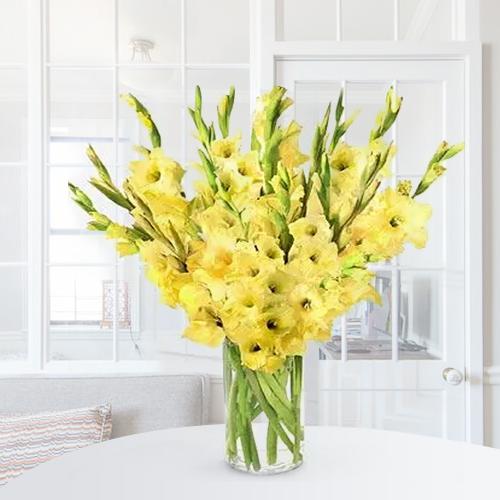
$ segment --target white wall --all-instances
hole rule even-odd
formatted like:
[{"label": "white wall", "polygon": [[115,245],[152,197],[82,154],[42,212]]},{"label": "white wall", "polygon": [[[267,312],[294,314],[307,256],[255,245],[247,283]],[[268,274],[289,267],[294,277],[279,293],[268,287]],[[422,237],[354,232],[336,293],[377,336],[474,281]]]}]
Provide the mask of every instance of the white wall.
[{"label": "white wall", "polygon": [[485,443],[500,448],[500,337],[498,333],[500,321],[500,264],[498,260],[500,253],[500,227],[498,222],[500,215],[500,136],[498,132],[500,128],[500,32],[499,28],[500,12],[500,2],[496,0],[480,0],[480,34],[483,45],[483,123],[484,221],[484,353],[486,375],[485,396]]}]

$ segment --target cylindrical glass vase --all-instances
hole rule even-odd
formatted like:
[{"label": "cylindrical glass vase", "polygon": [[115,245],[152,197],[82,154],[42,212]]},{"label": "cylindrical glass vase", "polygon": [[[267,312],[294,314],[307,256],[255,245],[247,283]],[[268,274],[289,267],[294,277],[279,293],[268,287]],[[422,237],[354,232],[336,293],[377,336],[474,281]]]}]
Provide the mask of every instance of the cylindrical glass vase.
[{"label": "cylindrical glass vase", "polygon": [[225,450],[227,463],[235,469],[256,474],[272,474],[288,471],[300,466],[303,460],[303,444],[304,434],[302,419],[303,360],[301,356],[290,356],[282,368],[271,374],[252,370],[242,365],[238,346],[226,340],[224,347],[224,382],[226,413],[226,441]]}]

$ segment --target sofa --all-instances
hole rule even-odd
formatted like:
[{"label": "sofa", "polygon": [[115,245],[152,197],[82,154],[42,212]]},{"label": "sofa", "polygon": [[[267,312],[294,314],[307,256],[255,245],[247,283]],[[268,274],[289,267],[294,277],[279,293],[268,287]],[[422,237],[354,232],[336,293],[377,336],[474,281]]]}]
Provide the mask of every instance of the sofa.
[{"label": "sofa", "polygon": [[207,424],[209,417],[210,381],[208,376],[195,374],[177,375],[165,374],[144,375],[60,376],[25,376],[12,378],[8,377],[0,378],[0,415],[25,414],[79,408],[108,403],[112,405],[112,438],[138,433],[173,427]]}]

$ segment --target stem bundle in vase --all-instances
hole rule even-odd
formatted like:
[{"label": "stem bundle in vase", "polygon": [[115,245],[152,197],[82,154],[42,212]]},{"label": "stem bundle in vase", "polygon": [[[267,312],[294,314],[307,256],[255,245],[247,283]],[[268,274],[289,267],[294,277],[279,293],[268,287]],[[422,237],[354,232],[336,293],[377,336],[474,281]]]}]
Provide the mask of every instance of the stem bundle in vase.
[{"label": "stem bundle in vase", "polygon": [[235,100],[234,88],[217,105],[218,128],[203,117],[201,89],[196,89],[194,108],[189,109],[200,144],[196,166],[202,175],[191,198],[181,184],[185,170],[176,161],[165,154],[159,130],[146,107],[132,95],[123,96],[149,133],[151,145],[136,147],[141,159],[130,162],[130,174],[121,187],[117,186],[95,150],[89,145],[88,155],[97,172],[89,183],[125,211],[131,224],[123,224],[98,211],[90,197],[79,187],[69,184],[73,199],[90,217],[88,228],[115,240],[119,255],[141,254],[149,279],[157,286],[166,305],[185,309],[189,322],[183,336],[212,347],[224,344],[224,374],[226,401],[226,456],[233,467],[261,474],[288,470],[302,463],[304,434],[302,420],[303,355],[308,340],[330,340],[333,321],[363,300],[381,301],[373,285],[370,264],[388,260],[401,253],[408,242],[419,248],[425,247],[431,208],[417,199],[445,172],[444,162],[462,150],[463,146],[440,143],[415,189],[408,179],[382,190],[385,180],[391,176],[390,166],[396,147],[384,139],[399,114],[402,101],[391,88],[364,146],[352,146],[344,140],[354,118],[344,116],[343,95],[339,96],[333,115],[330,105],[316,128],[309,157],[299,150],[300,125],[295,121],[282,125],[279,117],[293,104],[281,86],[259,97],[253,119],[250,151],[240,151],[241,136],[230,134],[231,115]]},{"label": "stem bundle in vase", "polygon": [[[226,392],[226,448],[227,460],[235,467],[259,472],[263,465],[267,470],[274,471],[284,467],[289,468],[299,465],[302,461],[303,426],[301,417],[302,403],[302,357],[298,355],[289,358],[283,367],[271,374],[252,370],[242,365],[239,347],[227,340],[224,344],[224,380]],[[254,428],[259,434],[256,439]]]}]

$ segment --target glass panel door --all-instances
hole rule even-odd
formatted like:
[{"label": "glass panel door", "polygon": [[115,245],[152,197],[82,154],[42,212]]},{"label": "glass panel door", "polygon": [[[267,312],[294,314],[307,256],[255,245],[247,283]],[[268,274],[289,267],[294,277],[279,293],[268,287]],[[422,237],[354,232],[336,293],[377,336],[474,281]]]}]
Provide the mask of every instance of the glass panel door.
[{"label": "glass panel door", "polygon": [[[373,267],[375,274],[374,284],[383,300],[381,306],[368,303],[359,304],[335,323],[330,341],[308,354],[308,370],[312,375],[308,384],[309,421],[322,424],[358,425],[463,439],[465,435],[465,384],[451,385],[444,381],[442,372],[450,366],[464,374],[464,213],[464,156],[459,156],[450,161],[447,174],[426,193],[426,200],[433,206],[433,218],[429,228],[429,242],[425,250],[410,249],[399,258]],[[322,61],[278,60],[276,64],[276,83],[287,87],[296,102],[295,117],[299,123],[311,124],[318,120],[328,102],[335,102],[340,88],[344,90],[347,115],[359,108],[362,113],[347,135],[347,141],[354,144],[366,144],[377,113],[384,103],[385,92],[392,84],[405,99],[399,120],[386,139],[395,141],[400,151],[393,165],[394,178],[390,181],[393,185],[400,179],[417,180],[441,140],[445,138],[450,142],[460,142],[464,136],[464,113],[463,64],[459,61]]]}]

